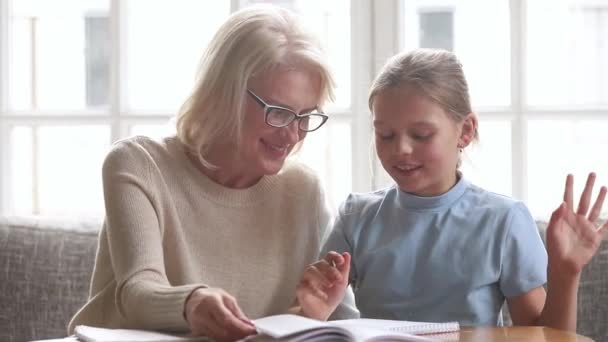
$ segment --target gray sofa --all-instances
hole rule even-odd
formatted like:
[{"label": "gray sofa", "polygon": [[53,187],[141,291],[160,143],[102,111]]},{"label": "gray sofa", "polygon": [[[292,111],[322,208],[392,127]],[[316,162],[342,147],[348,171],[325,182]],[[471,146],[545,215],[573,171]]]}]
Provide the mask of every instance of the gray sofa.
[{"label": "gray sofa", "polygon": [[70,318],[87,299],[90,281],[97,245],[97,238],[101,222],[60,221],[47,219],[12,217],[0,217],[0,341],[19,342],[41,339],[65,337],[67,332],[67,324]]},{"label": "gray sofa", "polygon": [[[28,341],[38,339],[63,337],[66,333],[66,326],[70,318],[86,300],[97,244],[97,237],[101,222],[71,222],[29,218],[0,217],[0,341]],[[599,341],[608,341],[608,241],[604,241],[600,252],[583,273],[579,293],[579,311],[578,332]],[[538,225],[543,233],[544,225]]]}]

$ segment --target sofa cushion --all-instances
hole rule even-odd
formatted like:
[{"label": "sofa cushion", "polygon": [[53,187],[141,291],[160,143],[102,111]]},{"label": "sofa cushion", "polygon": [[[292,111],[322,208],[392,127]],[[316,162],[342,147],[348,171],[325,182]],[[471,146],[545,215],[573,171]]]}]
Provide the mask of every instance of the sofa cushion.
[{"label": "sofa cushion", "polygon": [[94,263],[98,231],[101,225],[97,223],[66,222],[48,220],[37,218],[14,218],[0,217],[0,341],[26,341],[37,339],[64,337],[67,332],[67,324],[72,315],[84,304],[88,296],[89,283]]}]

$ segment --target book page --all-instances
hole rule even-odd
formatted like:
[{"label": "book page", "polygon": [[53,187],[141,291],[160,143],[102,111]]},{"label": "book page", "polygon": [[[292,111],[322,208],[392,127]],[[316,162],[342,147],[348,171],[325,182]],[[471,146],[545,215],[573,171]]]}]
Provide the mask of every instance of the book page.
[{"label": "book page", "polygon": [[374,328],[389,331],[397,331],[412,334],[433,334],[447,332],[451,332],[460,330],[458,322],[444,322],[440,323],[430,322],[422,322],[378,319],[361,318],[357,319],[353,319],[330,321],[329,323],[341,327],[353,326]]},{"label": "book page", "polygon": [[[248,341],[256,342],[267,341],[283,341],[287,342],[312,341],[342,341],[357,342],[394,341],[435,341],[427,337],[419,336],[399,331],[387,329],[382,325],[378,324],[375,327],[370,324],[357,324],[357,319],[351,320],[324,322],[311,319],[295,315],[276,315],[254,320],[257,331],[262,334],[245,340]],[[333,324],[337,322],[341,322],[344,324]],[[394,325],[385,325],[387,326],[394,327]]]},{"label": "book page", "polygon": [[203,341],[208,341],[207,337],[196,337],[150,331],[129,329],[113,329],[92,327],[83,325],[78,325],[75,329],[75,334],[81,341],[88,342],[171,342],[180,342]]},{"label": "book page", "polygon": [[319,330],[325,330],[327,327],[330,331],[334,329],[326,322],[311,319],[295,315],[286,314],[282,315],[278,315],[261,318],[253,321],[258,332],[271,336],[275,338],[280,338],[300,332],[316,329]]}]

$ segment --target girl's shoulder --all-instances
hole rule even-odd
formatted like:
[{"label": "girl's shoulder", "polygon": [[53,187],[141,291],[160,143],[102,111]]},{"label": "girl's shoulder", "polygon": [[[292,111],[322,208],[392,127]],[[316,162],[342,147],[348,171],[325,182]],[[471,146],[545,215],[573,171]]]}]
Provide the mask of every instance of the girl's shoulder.
[{"label": "girl's shoulder", "polygon": [[467,203],[470,207],[475,208],[484,212],[489,216],[494,216],[497,220],[501,217],[508,221],[527,221],[534,222],[531,214],[524,202],[513,197],[487,190],[475,185],[470,185],[470,190],[467,197]]},{"label": "girl's shoulder", "polygon": [[340,206],[340,214],[345,215],[350,215],[357,213],[364,216],[367,213],[377,211],[380,206],[385,202],[388,197],[394,196],[397,190],[394,185],[370,192],[356,192],[350,193]]},{"label": "girl's shoulder", "polygon": [[485,189],[473,184],[469,184],[468,200],[476,204],[488,206],[498,210],[502,209],[508,211],[521,208],[523,206],[525,207],[524,203],[520,200],[514,198],[510,196],[488,190]]}]

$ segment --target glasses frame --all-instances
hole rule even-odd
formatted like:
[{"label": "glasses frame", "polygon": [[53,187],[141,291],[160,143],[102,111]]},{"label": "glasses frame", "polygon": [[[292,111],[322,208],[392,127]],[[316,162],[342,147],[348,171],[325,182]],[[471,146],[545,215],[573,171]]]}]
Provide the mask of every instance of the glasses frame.
[{"label": "glasses frame", "polygon": [[[305,132],[312,132],[317,130],[323,126],[327,121],[329,117],[317,108],[317,112],[305,114],[299,114],[290,109],[280,106],[275,105],[271,105],[267,103],[249,89],[246,90],[258,104],[263,107],[265,116],[264,118],[266,124],[272,127],[279,128],[286,127],[293,123],[293,121],[298,120],[298,130]],[[293,116],[291,120],[287,123],[283,125],[278,125],[272,124],[268,122],[268,118],[269,114],[273,109],[277,109],[291,113]],[[319,126],[315,128],[310,130],[304,129],[300,126],[301,120],[312,116],[318,116],[322,118],[322,122]]]}]

